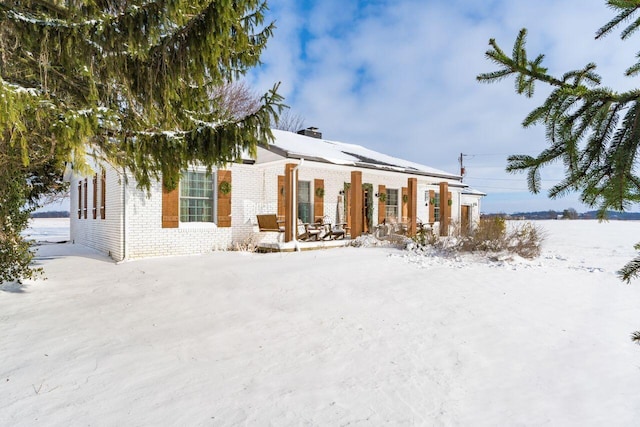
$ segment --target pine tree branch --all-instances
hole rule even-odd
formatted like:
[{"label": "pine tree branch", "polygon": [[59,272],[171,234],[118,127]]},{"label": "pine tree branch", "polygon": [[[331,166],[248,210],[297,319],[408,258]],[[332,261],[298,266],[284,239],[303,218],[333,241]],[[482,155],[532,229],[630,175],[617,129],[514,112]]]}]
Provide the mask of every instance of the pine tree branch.
[{"label": "pine tree branch", "polygon": [[[553,146],[535,158],[511,156],[507,168],[507,172],[528,171],[528,188],[535,193],[540,190],[540,167],[558,159],[563,159],[567,173],[565,179],[549,191],[550,197],[556,197],[581,188],[587,183],[591,190],[585,191],[584,199],[593,202],[598,201],[605,206],[621,208],[625,206],[623,200],[631,196],[629,186],[633,177],[632,170],[637,163],[636,155],[640,138],[634,114],[624,116],[628,119],[622,123],[623,131],[618,127],[618,111],[631,108],[634,112],[640,101],[640,93],[635,90],[619,93],[598,86],[602,78],[595,73],[596,64],[590,63],[581,69],[565,73],[561,79],[551,76],[541,66],[541,55],[535,61],[527,62],[525,48],[526,30],[522,30],[516,40],[511,58],[507,57],[494,40],[490,40],[491,49],[486,54],[487,58],[501,66],[499,70],[478,75],[478,80],[482,82],[498,81],[510,75],[515,75],[516,92],[529,97],[533,95],[533,82],[540,81],[556,87],[544,104],[532,111],[523,122],[524,127],[542,122],[546,128],[546,137]],[[610,171],[600,175],[606,184],[592,181],[584,177],[596,175],[602,162],[615,162],[617,175]],[[608,150],[594,149],[597,144],[611,144]],[[586,153],[584,143],[593,147]],[[625,155],[613,157],[612,152]],[[591,90],[587,85],[596,87]]]},{"label": "pine tree branch", "polygon": [[[620,270],[618,271],[618,275],[624,282],[628,283],[635,278],[640,277],[640,255],[628,263]],[[640,341],[640,332],[637,332],[638,336],[634,338],[636,341]],[[634,246],[635,249],[640,251],[640,243]]]},{"label": "pine tree branch", "polygon": [[610,7],[615,10],[616,9],[620,10],[619,14],[616,16],[602,27],[597,30],[595,39],[598,39],[608,34],[621,23],[630,18],[630,17],[640,6],[632,4],[635,3],[625,0],[621,1],[608,1]]}]

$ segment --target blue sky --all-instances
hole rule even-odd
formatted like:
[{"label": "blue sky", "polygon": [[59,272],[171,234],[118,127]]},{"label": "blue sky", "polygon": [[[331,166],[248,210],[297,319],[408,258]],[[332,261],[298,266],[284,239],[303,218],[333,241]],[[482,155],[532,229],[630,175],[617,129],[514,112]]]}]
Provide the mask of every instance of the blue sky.
[{"label": "blue sky", "polygon": [[[484,212],[561,209],[572,207],[580,211],[587,210],[574,194],[557,200],[528,194],[524,174],[513,175],[504,173],[508,154],[536,154],[546,147],[542,127],[523,129],[521,123],[528,112],[542,103],[549,90],[539,84],[535,98],[529,100],[515,94],[512,80],[490,85],[478,84],[475,79],[477,74],[495,69],[483,56],[492,36],[506,51],[510,51],[518,31],[525,26],[529,31],[528,41],[529,57],[544,52],[546,65],[552,73],[560,74],[595,61],[606,86],[621,89],[632,87],[633,81],[623,77],[623,70],[633,62],[637,45],[634,41],[621,42],[617,33],[598,41],[594,40],[595,31],[613,15],[602,0],[491,0],[403,0],[389,1],[327,0],[319,1],[271,0],[269,19],[275,20],[277,28],[262,58],[265,64],[248,75],[249,82],[261,92],[278,82],[292,112],[303,117],[306,125],[319,127],[325,138],[363,145],[382,152],[453,172],[458,171],[458,155],[465,153],[466,183],[488,193],[483,205]],[[544,188],[549,188],[563,176],[559,165],[546,168],[542,174]]]},{"label": "blue sky", "polygon": [[[268,21],[275,21],[277,28],[262,57],[263,65],[251,71],[246,80],[259,92],[265,92],[277,82],[281,82],[280,92],[293,113],[304,117],[306,126],[317,126],[327,139],[360,144],[381,152],[456,173],[460,153],[465,153],[466,183],[487,193],[482,206],[483,212],[508,212],[573,208],[581,212],[590,209],[580,204],[576,193],[554,200],[527,192],[525,175],[504,173],[507,156],[511,154],[537,154],[547,146],[542,127],[523,129],[521,123],[528,113],[543,102],[549,90],[538,84],[535,98],[528,99],[515,94],[513,79],[490,85],[476,83],[475,76],[496,68],[483,57],[491,37],[506,51],[510,51],[519,29],[526,27],[529,31],[527,42],[529,58],[544,52],[544,64],[556,76],[595,61],[605,86],[620,90],[634,87],[634,80],[623,77],[623,71],[634,62],[638,37],[622,43],[618,32],[598,41],[594,40],[595,31],[613,16],[603,0],[323,0],[269,0]],[[553,165],[542,171],[543,189],[549,189],[563,177],[562,165]],[[68,200],[59,207],[68,210]]]}]

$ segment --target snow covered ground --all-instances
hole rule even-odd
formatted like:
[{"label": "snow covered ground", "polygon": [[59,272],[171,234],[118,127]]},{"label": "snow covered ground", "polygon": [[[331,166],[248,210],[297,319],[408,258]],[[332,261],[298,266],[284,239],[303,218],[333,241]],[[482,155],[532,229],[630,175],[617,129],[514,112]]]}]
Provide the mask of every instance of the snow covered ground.
[{"label": "snow covered ground", "polygon": [[69,230],[70,218],[38,218],[30,220],[30,226],[24,234],[30,240],[34,240],[40,242],[65,242],[69,240],[70,236]]},{"label": "snow covered ground", "polygon": [[627,286],[617,279],[614,272],[635,255],[632,247],[640,238],[639,222],[550,221],[537,223],[548,232],[541,258],[491,261],[475,256],[448,259],[421,256],[391,248],[347,248],[284,254],[221,252],[203,256],[146,259],[116,265],[106,257],[74,244],[42,244],[37,257],[49,278],[0,291],[0,425],[126,426],[341,425],[518,426],[636,426],[640,417],[640,348],[628,339],[640,326],[640,281]]}]

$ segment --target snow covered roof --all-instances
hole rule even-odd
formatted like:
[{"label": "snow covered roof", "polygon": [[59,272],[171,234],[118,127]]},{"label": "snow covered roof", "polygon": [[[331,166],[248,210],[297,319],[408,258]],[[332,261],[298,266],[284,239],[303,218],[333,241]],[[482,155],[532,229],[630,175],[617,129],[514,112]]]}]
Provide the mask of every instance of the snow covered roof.
[{"label": "snow covered roof", "polygon": [[416,163],[394,157],[371,150],[359,145],[310,137],[287,131],[272,129],[274,140],[266,149],[288,158],[301,158],[339,165],[347,165],[363,167],[421,175],[433,176],[456,179],[460,179],[459,175],[454,174]]},{"label": "snow covered roof", "polygon": [[462,192],[462,194],[485,196],[487,195],[487,194],[479,190],[470,187],[466,187]]}]

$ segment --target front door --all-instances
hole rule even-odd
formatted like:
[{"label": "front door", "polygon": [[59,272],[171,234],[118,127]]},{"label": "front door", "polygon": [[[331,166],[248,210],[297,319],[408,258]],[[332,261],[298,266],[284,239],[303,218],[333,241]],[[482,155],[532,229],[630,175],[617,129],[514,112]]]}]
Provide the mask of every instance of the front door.
[{"label": "front door", "polygon": [[462,205],[461,208],[461,231],[463,235],[468,235],[468,234],[470,230],[470,206],[466,205]]},{"label": "front door", "polygon": [[314,223],[311,199],[311,185],[310,181],[298,181],[298,218],[304,223]]},{"label": "front door", "polygon": [[369,233],[371,224],[368,219],[372,217],[372,213],[370,211],[372,204],[372,200],[369,199],[372,198],[371,190],[367,187],[367,184],[363,184],[363,209],[362,207],[363,214],[363,233]]}]

